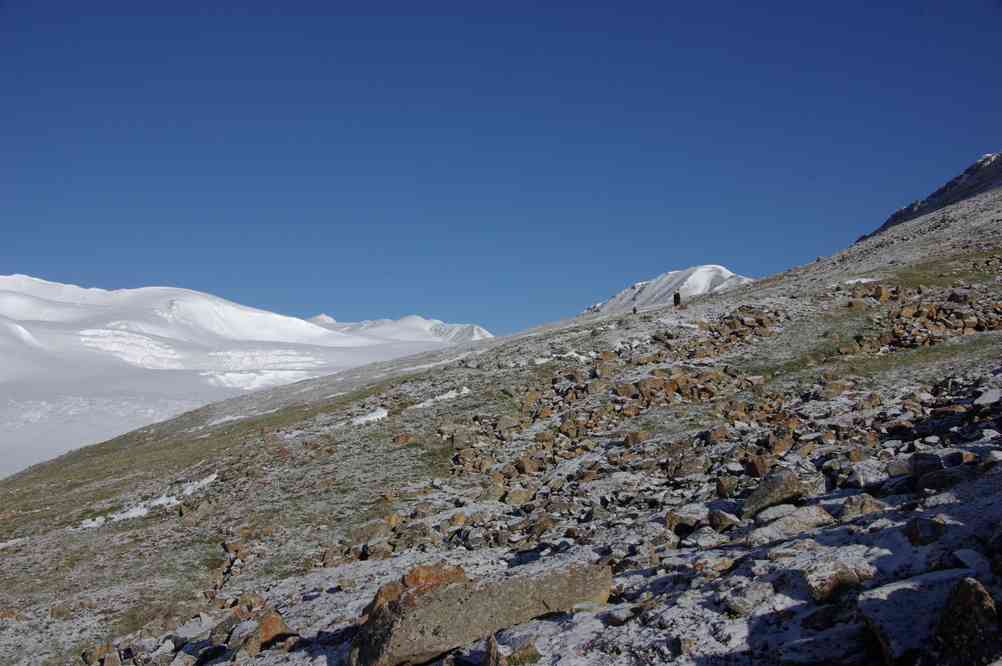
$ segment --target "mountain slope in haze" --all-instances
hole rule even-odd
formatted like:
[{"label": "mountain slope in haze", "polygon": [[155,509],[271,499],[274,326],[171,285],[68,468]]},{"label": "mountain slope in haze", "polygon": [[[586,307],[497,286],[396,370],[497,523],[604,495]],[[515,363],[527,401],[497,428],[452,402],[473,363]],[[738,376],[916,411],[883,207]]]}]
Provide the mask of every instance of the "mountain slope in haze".
[{"label": "mountain slope in haze", "polygon": [[960,174],[925,198],[914,202],[898,210],[877,230],[860,238],[860,241],[878,235],[895,226],[996,188],[1002,187],[1002,152],[986,154]]},{"label": "mountain slope in haze", "polygon": [[196,407],[248,391],[302,380],[381,360],[403,356],[490,336],[490,332],[473,325],[452,325],[415,316],[360,324],[316,323],[245,306],[201,292],[163,287],[115,290],[91,289],[20,275],[0,276],[0,445],[5,458],[0,464],[0,476],[84,443],[98,441]]},{"label": "mountain slope in haze", "polygon": [[723,266],[715,265],[701,265],[682,270],[667,272],[651,280],[635,283],[606,301],[595,304],[588,308],[587,312],[598,313],[609,313],[629,310],[634,307],[647,308],[671,304],[676,292],[680,293],[683,299],[689,299],[707,294],[720,293],[752,282],[753,279],[737,275]]}]

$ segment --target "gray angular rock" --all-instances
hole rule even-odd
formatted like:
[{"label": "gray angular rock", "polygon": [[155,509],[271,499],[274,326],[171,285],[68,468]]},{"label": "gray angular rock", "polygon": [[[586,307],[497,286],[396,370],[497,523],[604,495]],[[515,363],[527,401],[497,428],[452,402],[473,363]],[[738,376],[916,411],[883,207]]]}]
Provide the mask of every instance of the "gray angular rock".
[{"label": "gray angular rock", "polygon": [[848,480],[849,485],[864,489],[871,489],[879,487],[890,478],[886,464],[880,460],[870,459],[857,463],[853,464]]},{"label": "gray angular rock", "polygon": [[977,406],[986,406],[993,405],[1001,401],[1002,401],[1002,389],[996,388],[992,388],[984,391],[979,397],[975,399],[974,404]]},{"label": "gray angular rock", "polygon": [[980,582],[973,578],[962,578],[953,588],[943,610],[937,633],[933,657],[939,666],[965,666],[990,663],[1002,655],[1002,633],[999,626],[999,620],[993,598]]},{"label": "gray angular rock", "polygon": [[749,534],[747,541],[750,546],[757,547],[776,541],[784,540],[806,531],[833,523],[833,517],[821,507],[814,505],[800,508],[768,525],[756,529]]},{"label": "gray angular rock", "polygon": [[353,641],[349,663],[355,666],[395,666],[425,662],[458,647],[474,642],[498,631],[549,613],[570,611],[579,604],[607,602],[611,589],[612,573],[608,566],[580,564],[556,570],[479,582],[461,581],[406,590],[397,598],[373,608]]},{"label": "gray angular rock", "polygon": [[863,593],[858,599],[858,607],[867,624],[880,646],[886,664],[890,666],[901,666],[914,663],[930,645],[936,632],[939,619],[951,593],[958,582],[974,573],[967,569],[951,569],[926,574],[885,585]]},{"label": "gray angular rock", "polygon": [[873,578],[876,574],[876,569],[862,558],[852,556],[841,558],[837,556],[820,558],[803,572],[810,594],[816,601],[821,602],[828,601],[837,591],[850,587],[858,587],[864,582]]},{"label": "gray angular rock", "polygon": [[743,617],[749,616],[764,604],[776,593],[772,584],[767,581],[756,581],[730,591],[722,596],[720,600],[731,613]]},{"label": "gray angular rock", "polygon": [[785,469],[780,469],[769,474],[749,496],[744,502],[742,513],[743,517],[753,517],[760,511],[767,508],[802,496],[803,489],[797,474],[791,470]]},{"label": "gray angular rock", "polygon": [[718,532],[722,533],[727,530],[740,524],[740,519],[732,514],[722,510],[716,509],[709,512],[708,519],[711,527]]},{"label": "gray angular rock", "polygon": [[863,494],[852,496],[846,499],[841,508],[840,518],[843,522],[852,520],[861,516],[886,510],[887,506],[882,502],[865,493],[861,493]]},{"label": "gray angular rock", "polygon": [[779,504],[763,510],[756,515],[755,522],[758,525],[765,525],[784,517],[794,512],[798,508],[791,504]]}]

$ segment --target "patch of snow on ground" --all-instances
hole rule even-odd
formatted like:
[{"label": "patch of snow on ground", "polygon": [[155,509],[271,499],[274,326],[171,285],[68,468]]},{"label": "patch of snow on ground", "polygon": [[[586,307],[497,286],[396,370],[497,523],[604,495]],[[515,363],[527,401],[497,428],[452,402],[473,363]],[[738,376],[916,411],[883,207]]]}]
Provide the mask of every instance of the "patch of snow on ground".
[{"label": "patch of snow on ground", "polygon": [[263,368],[294,369],[309,369],[325,365],[324,360],[298,350],[277,348],[279,349],[262,349],[228,350],[213,352],[209,355],[214,361],[218,362],[219,369],[230,370],[259,370]]},{"label": "patch of snow on ground", "polygon": [[[164,494],[156,498],[143,502],[124,510],[82,521],[77,529],[91,529],[100,527],[106,524],[132,519],[145,517],[153,509],[165,507],[172,507],[180,504],[180,499],[174,495]],[[186,483],[181,487],[181,497],[188,497],[209,486],[218,479],[218,473],[214,473],[203,479]]]},{"label": "patch of snow on ground", "polygon": [[352,419],[351,424],[356,426],[370,423],[384,419],[388,416],[388,410],[380,408],[369,413]]},{"label": "patch of snow on ground", "polygon": [[464,386],[460,389],[455,389],[412,406],[408,409],[420,409],[428,407],[440,402],[454,399],[463,396],[467,395],[472,392],[469,388]]},{"label": "patch of snow on ground", "polygon": [[85,329],[80,332],[80,341],[84,346],[113,355],[129,364],[143,368],[159,370],[184,369],[184,365],[181,360],[181,355],[167,345],[159,342],[148,336],[119,330],[101,329]]},{"label": "patch of snow on ground", "polygon": [[591,362],[593,357],[583,355],[577,352],[572,351],[567,353],[559,354],[552,356],[544,357],[540,357],[533,359],[533,365],[542,365],[558,359],[571,359],[579,362],[586,363]]},{"label": "patch of snow on ground", "polygon": [[270,410],[262,411],[252,413],[236,415],[224,416],[209,422],[203,426],[198,426],[197,430],[208,428],[226,423],[264,415],[278,411],[278,408]]},{"label": "patch of snow on ground", "polygon": [[287,384],[315,377],[317,373],[301,370],[260,370],[258,371],[236,372],[226,372],[206,371],[200,373],[211,385],[221,387],[247,390],[248,391]]},{"label": "patch of snow on ground", "polygon": [[457,362],[471,355],[471,352],[465,352],[454,357],[441,361],[430,363],[399,368],[395,369],[397,373],[410,372],[428,369]]},{"label": "patch of snow on ground", "polygon": [[182,486],[182,495],[187,497],[205,488],[216,481],[218,478],[218,473],[214,473],[203,479],[186,483]]}]

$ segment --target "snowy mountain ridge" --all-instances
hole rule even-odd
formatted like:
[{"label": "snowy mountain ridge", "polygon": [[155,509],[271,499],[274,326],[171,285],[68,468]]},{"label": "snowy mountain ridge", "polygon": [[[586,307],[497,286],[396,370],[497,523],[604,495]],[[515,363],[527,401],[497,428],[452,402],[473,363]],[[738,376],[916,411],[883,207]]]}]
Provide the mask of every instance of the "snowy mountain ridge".
[{"label": "snowy mountain ridge", "polygon": [[597,303],[589,307],[585,312],[596,313],[609,313],[629,310],[634,307],[647,308],[671,304],[676,293],[680,293],[683,299],[689,299],[699,296],[726,291],[750,283],[753,279],[735,274],[724,266],[710,264],[691,267],[683,270],[670,271],[650,280],[636,282],[606,301]]},{"label": "snowy mountain ridge", "polygon": [[335,373],[352,367],[492,337],[484,328],[469,324],[455,325],[414,315],[397,320],[384,319],[346,324],[325,316],[309,321],[235,303],[213,295],[183,288],[161,287],[109,290],[57,283],[25,275],[0,276],[0,449],[4,454],[0,475],[89,442],[98,441],[202,405],[255,390]]},{"label": "snowy mountain ridge", "polygon": [[310,322],[333,331],[347,334],[360,333],[381,339],[405,341],[410,340],[416,341],[430,338],[457,342],[476,341],[494,337],[491,333],[484,328],[474,324],[449,324],[436,319],[429,319],[416,315],[407,315],[397,320],[389,319],[366,320],[361,322],[339,322],[325,313],[309,318]]}]

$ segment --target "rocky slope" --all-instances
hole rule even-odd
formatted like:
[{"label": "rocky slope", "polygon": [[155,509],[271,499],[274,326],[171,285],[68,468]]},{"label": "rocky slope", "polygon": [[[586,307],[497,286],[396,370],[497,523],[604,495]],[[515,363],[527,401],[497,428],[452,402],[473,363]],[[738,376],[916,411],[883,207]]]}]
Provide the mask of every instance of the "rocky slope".
[{"label": "rocky slope", "polygon": [[0,653],[5,664],[52,664],[530,664],[990,664],[1002,651],[997,609],[1002,569],[1002,192],[995,189],[898,226],[836,254],[734,290],[639,314],[592,315],[507,338],[486,340],[235,398],[30,469],[0,484]]},{"label": "rocky slope", "polygon": [[1002,153],[991,153],[985,155],[969,167],[964,172],[947,183],[925,198],[914,202],[892,214],[884,224],[874,232],[861,238],[862,240],[884,232],[888,229],[902,223],[936,211],[969,198],[977,194],[1002,187]]}]

